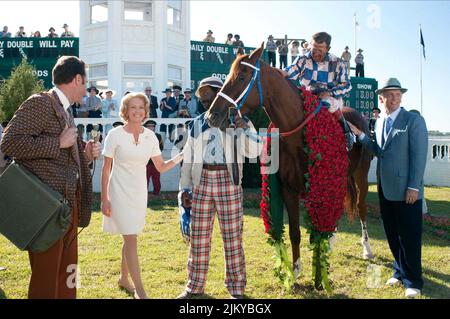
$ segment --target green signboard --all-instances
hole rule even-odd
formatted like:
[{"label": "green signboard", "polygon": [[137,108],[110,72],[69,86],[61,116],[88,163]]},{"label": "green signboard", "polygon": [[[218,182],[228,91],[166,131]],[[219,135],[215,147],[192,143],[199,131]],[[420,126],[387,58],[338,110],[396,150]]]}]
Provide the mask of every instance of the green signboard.
[{"label": "green signboard", "polygon": [[378,88],[378,83],[376,79],[371,78],[351,77],[352,90],[350,92],[349,97],[344,99],[345,105],[354,108],[360,112],[364,116],[370,118],[371,111],[374,107],[378,107],[378,100],[377,96],[375,92]]},{"label": "green signboard", "polygon": [[[238,47],[223,44],[209,43],[205,42],[191,41],[191,88],[195,90],[198,86],[199,82],[204,78],[214,76],[221,78],[224,82],[229,70],[238,52]],[[252,52],[255,48],[246,47],[244,48],[244,53],[248,54]]]},{"label": "green signboard", "polygon": [[64,55],[79,56],[79,38],[0,38],[0,80],[4,80],[10,76],[12,68],[20,64],[23,58],[27,58],[30,63],[36,68],[37,76],[44,81],[44,85],[47,89],[52,87],[52,70],[56,61],[59,57]]},{"label": "green signboard", "polygon": [[[224,80],[229,72],[230,67],[236,56],[238,48],[233,46],[195,41],[191,41],[191,88],[195,90],[201,80],[206,77],[215,76]],[[370,117],[371,110],[379,105],[375,91],[378,87],[378,82],[372,78],[361,78],[351,77],[352,88],[349,97],[345,98],[345,105],[357,109],[363,116]],[[245,47],[245,53],[249,53],[256,48]]]}]

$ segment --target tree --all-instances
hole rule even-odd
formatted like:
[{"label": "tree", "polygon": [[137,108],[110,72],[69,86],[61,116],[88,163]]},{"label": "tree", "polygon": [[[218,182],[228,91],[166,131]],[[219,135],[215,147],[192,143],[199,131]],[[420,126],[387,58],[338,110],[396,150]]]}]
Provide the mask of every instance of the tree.
[{"label": "tree", "polygon": [[42,80],[38,79],[35,68],[25,59],[23,59],[20,65],[17,66],[12,70],[11,75],[0,88],[0,121],[10,121],[16,111],[24,101],[33,94],[45,90]]}]

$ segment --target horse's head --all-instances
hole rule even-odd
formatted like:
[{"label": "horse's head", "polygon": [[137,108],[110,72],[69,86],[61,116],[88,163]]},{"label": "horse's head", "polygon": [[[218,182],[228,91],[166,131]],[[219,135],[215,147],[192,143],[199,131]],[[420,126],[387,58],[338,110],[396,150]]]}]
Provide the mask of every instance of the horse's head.
[{"label": "horse's head", "polygon": [[264,41],[261,46],[249,55],[239,52],[231,67],[230,71],[222,88],[214,100],[207,112],[206,117],[210,126],[224,129],[230,125],[230,112],[236,111],[236,107],[243,98],[246,92],[248,91],[245,102],[240,110],[242,115],[249,113],[260,105],[260,99],[258,91],[258,84],[256,79],[251,86],[253,76],[260,76],[260,70],[256,66],[262,55],[264,47]]}]

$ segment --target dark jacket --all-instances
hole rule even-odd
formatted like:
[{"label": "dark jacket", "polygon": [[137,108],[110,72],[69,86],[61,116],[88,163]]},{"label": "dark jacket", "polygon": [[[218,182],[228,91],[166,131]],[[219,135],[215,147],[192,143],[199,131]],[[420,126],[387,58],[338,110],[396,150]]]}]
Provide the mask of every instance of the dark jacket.
[{"label": "dark jacket", "polygon": [[167,106],[171,107],[173,109],[171,110],[169,109],[164,107],[163,109],[162,107],[162,118],[168,118],[170,114],[171,114],[177,111],[177,103],[175,98],[173,97],[168,98],[168,100],[166,97],[161,100],[161,106],[163,102],[166,102]]},{"label": "dark jacket", "polygon": [[156,96],[152,95],[151,94],[150,103],[150,117],[152,118],[156,118],[158,117],[157,113],[158,105],[158,101]]}]

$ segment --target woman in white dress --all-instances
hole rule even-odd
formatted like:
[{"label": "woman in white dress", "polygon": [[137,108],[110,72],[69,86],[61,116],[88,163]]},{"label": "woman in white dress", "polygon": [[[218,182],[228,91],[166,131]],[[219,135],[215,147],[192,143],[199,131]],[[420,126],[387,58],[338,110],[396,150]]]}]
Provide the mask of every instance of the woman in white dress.
[{"label": "woman in white dress", "polygon": [[[102,198],[103,228],[106,233],[121,234],[124,241],[122,251],[121,276],[118,283],[119,287],[133,294],[135,298],[140,299],[148,298],[142,284],[137,248],[137,236],[144,229],[147,206],[147,199],[146,166],[150,157],[158,171],[165,172],[176,166],[183,158],[181,153],[168,161],[163,160],[156,135],[150,130],[143,127],[142,122],[149,114],[149,99],[142,93],[129,93],[121,100],[120,115],[126,124],[110,130],[105,140],[103,153],[104,159],[102,174]],[[133,287],[128,278],[129,273],[134,284]]]}]

